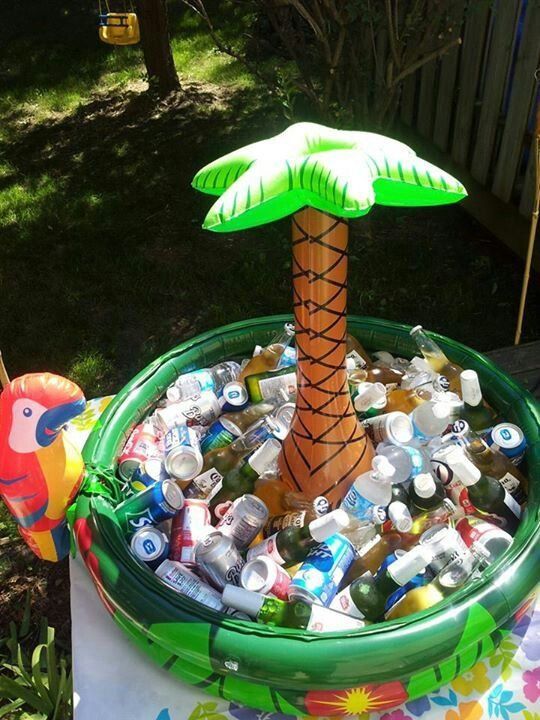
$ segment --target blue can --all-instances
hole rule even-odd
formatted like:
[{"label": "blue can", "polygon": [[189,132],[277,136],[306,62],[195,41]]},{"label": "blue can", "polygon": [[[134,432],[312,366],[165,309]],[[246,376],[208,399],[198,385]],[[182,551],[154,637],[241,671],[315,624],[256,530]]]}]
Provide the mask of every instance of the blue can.
[{"label": "blue can", "polygon": [[166,535],[155,527],[148,526],[140,529],[135,533],[131,539],[130,545],[133,555],[146,564],[152,569],[156,569],[168,556],[169,552],[169,542]]},{"label": "blue can", "polygon": [[224,386],[219,401],[221,406],[222,412],[234,412],[242,410],[249,404],[249,396],[246,387],[242,382],[236,381],[231,381]]},{"label": "blue can", "polygon": [[353,545],[346,537],[340,534],[335,534],[319,545],[312,549],[294,576],[288,591],[289,598],[300,600],[310,603],[318,603],[328,606],[336,595],[341,581],[351,565],[356,555]]},{"label": "blue can", "polygon": [[141,492],[156,482],[170,478],[165,468],[163,460],[159,458],[149,458],[136,469],[130,479],[129,484],[130,489],[136,493]]},{"label": "blue can", "polygon": [[127,536],[131,537],[137,530],[148,525],[156,525],[174,516],[182,507],[184,503],[184,496],[179,487],[172,480],[164,480],[148,487],[142,492],[128,498],[118,505],[115,510],[116,517]]},{"label": "blue can", "polygon": [[428,572],[424,571],[415,576],[406,584],[398,589],[387,598],[385,605],[385,613],[404,596],[408,592],[413,589],[427,584],[433,578]]},{"label": "blue can", "polygon": [[486,443],[491,447],[496,446],[501,453],[505,455],[516,465],[520,463],[524,455],[527,448],[527,442],[523,432],[517,425],[505,422],[497,425],[489,432],[485,439]]},{"label": "blue can", "polygon": [[223,448],[230,444],[243,433],[238,426],[226,418],[222,418],[215,421],[208,429],[200,443],[200,449],[203,454],[215,449]]}]

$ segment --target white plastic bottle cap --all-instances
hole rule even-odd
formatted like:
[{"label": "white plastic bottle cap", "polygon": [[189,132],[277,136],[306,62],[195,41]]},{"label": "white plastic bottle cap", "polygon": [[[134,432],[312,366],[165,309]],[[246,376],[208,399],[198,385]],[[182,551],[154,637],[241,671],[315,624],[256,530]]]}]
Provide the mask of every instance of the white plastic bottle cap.
[{"label": "white plastic bottle cap", "polygon": [[402,586],[411,580],[416,575],[426,568],[427,565],[432,561],[433,555],[432,550],[425,546],[417,546],[389,565],[387,571],[391,578],[398,584]]},{"label": "white plastic bottle cap", "polygon": [[466,486],[470,486],[477,483],[481,476],[480,470],[466,457],[461,449],[457,448],[446,455],[446,462],[451,469],[461,482]]},{"label": "white plastic bottle cap", "polygon": [[417,495],[422,498],[428,498],[433,496],[436,491],[436,484],[430,473],[421,473],[414,478],[413,483],[414,489]]},{"label": "white plastic bottle cap", "polygon": [[334,534],[339,533],[349,525],[349,516],[343,509],[337,509],[320,518],[315,519],[309,523],[309,530],[312,538],[318,542],[322,542]]},{"label": "white plastic bottle cap", "polygon": [[415,326],[411,329],[409,334],[412,336],[417,332],[423,330],[423,327],[420,325],[416,325],[418,326]]},{"label": "white plastic bottle cap", "polygon": [[450,409],[447,403],[437,402],[432,405],[432,411],[435,418],[439,419],[443,419],[449,417],[450,413]]},{"label": "white plastic bottle cap", "polygon": [[276,438],[269,438],[252,454],[248,461],[249,464],[258,475],[261,475],[268,466],[272,463],[279,453],[281,449],[281,444]]},{"label": "white plastic bottle cap", "polygon": [[395,468],[385,455],[376,455],[372,461],[372,467],[374,472],[386,479],[390,479],[394,476],[395,472]]},{"label": "white plastic bottle cap", "polygon": [[408,443],[412,440],[414,433],[411,418],[406,414],[400,411],[394,411],[385,416],[387,418],[388,434],[392,442],[404,445]]},{"label": "white plastic bottle cap", "polygon": [[388,515],[394,526],[398,532],[405,533],[409,532],[414,524],[408,507],[400,501],[393,501],[388,507]]},{"label": "white plastic bottle cap", "polygon": [[483,400],[478,375],[474,370],[467,369],[461,372],[460,377],[463,401],[468,405],[475,406],[479,405]]},{"label": "white plastic bottle cap", "polygon": [[222,600],[223,604],[245,613],[254,618],[257,616],[265,601],[265,596],[249,590],[228,584],[225,587],[222,594]]}]

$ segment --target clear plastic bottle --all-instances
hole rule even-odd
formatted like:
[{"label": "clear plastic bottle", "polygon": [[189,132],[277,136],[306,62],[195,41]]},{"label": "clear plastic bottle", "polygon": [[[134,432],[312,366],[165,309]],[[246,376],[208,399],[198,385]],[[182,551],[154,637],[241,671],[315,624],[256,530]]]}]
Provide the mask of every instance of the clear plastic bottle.
[{"label": "clear plastic bottle", "polygon": [[396,471],[385,456],[375,456],[372,462],[372,470],[362,474],[356,479],[343,499],[341,507],[352,516],[361,521],[372,521],[374,509],[378,506],[386,506],[390,503],[392,495],[392,481]]},{"label": "clear plastic bottle", "polygon": [[172,402],[178,402],[199,395],[205,391],[213,391],[217,396],[227,383],[231,382],[237,379],[240,373],[240,365],[233,361],[226,361],[209,368],[198,370],[180,375],[175,381],[167,390],[167,399]]},{"label": "clear plastic bottle", "polygon": [[416,437],[422,440],[426,440],[435,436],[442,434],[449,424],[450,420],[450,409],[446,403],[428,401],[417,407],[410,414]]},{"label": "clear plastic bottle", "polygon": [[393,483],[403,483],[429,468],[429,459],[417,448],[410,446],[401,446],[388,443],[380,443],[376,449],[377,454],[386,457],[393,466],[395,470],[393,478]]},{"label": "clear plastic bottle", "polygon": [[283,329],[273,337],[269,344],[265,347],[256,355],[250,359],[241,371],[238,379],[243,380],[250,375],[259,374],[276,369],[284,352],[294,337],[294,325],[291,323],[286,323]]}]

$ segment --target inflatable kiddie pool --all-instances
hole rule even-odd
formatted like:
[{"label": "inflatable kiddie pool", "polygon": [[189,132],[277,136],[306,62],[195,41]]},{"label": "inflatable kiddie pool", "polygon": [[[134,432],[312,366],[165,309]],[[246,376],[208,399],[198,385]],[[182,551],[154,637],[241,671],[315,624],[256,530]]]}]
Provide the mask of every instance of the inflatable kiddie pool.
[{"label": "inflatable kiddie pool", "polygon": [[[267,711],[304,715],[357,714],[365,710],[384,709],[431,692],[474,665],[479,659],[492,652],[531,601],[540,573],[540,416],[536,400],[481,354],[442,336],[434,336],[452,361],[478,372],[486,398],[504,417],[523,428],[529,443],[526,460],[530,483],[529,503],[511,548],[477,580],[435,607],[395,621],[365,627],[359,631],[318,634],[264,626],[224,616],[176,593],[133,557],[114,514],[114,506],[120,499],[120,484],[115,475],[117,455],[134,426],[141,421],[179,373],[216,364],[225,358],[248,356],[256,344],[264,345],[289,317],[273,316],[228,325],[186,341],[149,365],[114,398],[87,441],[84,452],[87,471],[83,490],[78,497],[72,526],[76,542],[101,598],[115,621],[146,655],[179,679],[225,699]],[[372,318],[348,317],[348,329],[366,348],[411,357],[416,351],[407,326]]]}]

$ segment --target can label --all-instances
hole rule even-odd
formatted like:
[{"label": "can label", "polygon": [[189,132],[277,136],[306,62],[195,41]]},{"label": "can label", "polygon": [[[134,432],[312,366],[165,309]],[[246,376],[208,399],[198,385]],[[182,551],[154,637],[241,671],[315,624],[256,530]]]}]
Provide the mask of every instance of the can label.
[{"label": "can label", "polygon": [[171,526],[170,549],[169,556],[171,560],[178,561],[186,565],[196,566],[194,551],[196,544],[206,536],[212,529],[210,522],[211,518],[207,504],[203,501],[191,500],[186,500],[183,508],[174,518]]},{"label": "can label", "polygon": [[355,605],[350,593],[350,586],[348,586],[335,596],[330,605],[330,609],[334,610],[341,613],[363,620],[365,617],[361,611]]},{"label": "can label", "polygon": [[274,516],[268,520],[263,531],[267,537],[287,527],[303,527],[306,523],[307,511],[296,511]]},{"label": "can label", "polygon": [[177,509],[172,507],[167,501],[163,492],[163,482],[155,483],[139,494],[129,497],[116,507],[115,512],[116,516],[126,532],[131,535],[141,528],[147,525],[156,525],[165,520],[172,517],[176,514]]},{"label": "can label", "polygon": [[287,572],[280,566],[277,566],[277,572],[275,580],[268,592],[279,599],[288,600],[288,592],[291,582],[291,578]]},{"label": "can label", "polygon": [[[238,585],[240,582],[240,575],[245,563],[239,552],[230,539],[220,533],[212,533],[205,538],[198,547],[196,555],[199,567],[213,585],[217,588],[221,590],[228,584],[233,584]],[[217,542],[221,553],[213,555],[211,560],[205,557],[206,551],[216,544],[216,535],[218,538]],[[214,547],[214,554],[216,551]]]},{"label": "can label", "polygon": [[337,593],[339,585],[354,559],[355,552],[351,543],[342,535],[336,534],[311,550],[298,571],[293,578],[289,592],[289,597],[294,597],[298,589],[301,597],[306,593],[326,606],[330,603]]},{"label": "can label", "polygon": [[226,608],[221,601],[221,595],[208,585],[202,581],[194,574],[177,562],[166,560],[156,569],[156,575],[178,592],[210,608],[224,612]]},{"label": "can label", "polygon": [[184,493],[187,498],[203,498],[209,501],[221,489],[223,477],[215,468],[212,468],[194,478]]},{"label": "can label", "polygon": [[126,442],[118,462],[119,468],[119,472],[123,479],[128,480],[139,465],[151,458],[156,457],[160,454],[159,443],[157,435],[149,423],[144,423],[137,426],[133,431]]},{"label": "can label", "polygon": [[509,546],[512,542],[512,538],[509,534],[499,527],[489,522],[474,518],[463,518],[456,524],[456,528],[467,546],[471,548],[476,544],[483,546],[488,545],[490,541],[505,540]]},{"label": "can label", "polygon": [[365,623],[361,620],[333,610],[320,605],[313,604],[310,618],[306,628],[308,631],[319,632],[333,632],[343,630],[354,630],[364,627]]},{"label": "can label", "polygon": [[264,378],[259,381],[259,390],[262,398],[266,400],[279,394],[280,390],[285,390],[290,395],[294,395],[296,392],[297,383],[296,382],[296,373],[292,372],[274,377]]},{"label": "can label", "polygon": [[225,535],[231,537],[238,548],[242,549],[248,546],[254,539],[262,528],[267,516],[266,506],[260,501],[251,500],[251,496],[243,496],[234,502],[215,527]]},{"label": "can label", "polygon": [[183,447],[193,447],[193,436],[188,427],[182,425],[178,425],[168,430],[164,437],[164,452],[166,456],[170,454],[175,449]]},{"label": "can label", "polygon": [[191,398],[175,403],[156,411],[155,416],[165,432],[176,425],[185,425],[189,427],[205,427],[211,425],[217,418],[221,411],[216,395],[212,392],[207,391],[195,398]]},{"label": "can label", "polygon": [[280,554],[278,550],[276,541],[277,533],[274,534],[257,545],[249,549],[247,553],[247,560],[249,561],[262,555],[267,555],[279,565],[284,565],[286,561],[284,559]]}]

